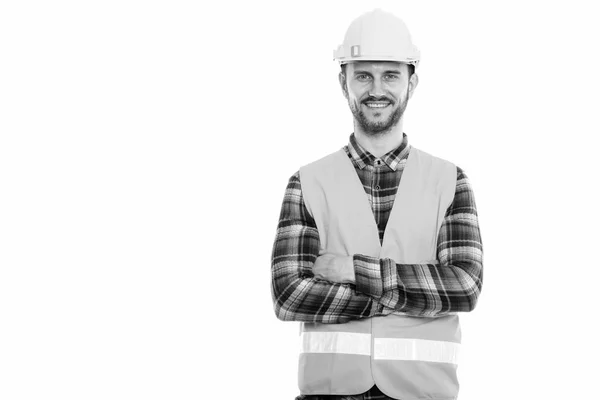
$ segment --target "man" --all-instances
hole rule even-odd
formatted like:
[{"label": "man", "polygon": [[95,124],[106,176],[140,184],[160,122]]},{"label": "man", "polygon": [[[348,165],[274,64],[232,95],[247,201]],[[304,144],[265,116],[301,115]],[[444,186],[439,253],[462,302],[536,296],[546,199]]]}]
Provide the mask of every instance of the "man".
[{"label": "man", "polygon": [[458,313],[473,311],[482,288],[483,270],[483,252],[473,191],[464,171],[450,162],[433,156],[410,145],[403,129],[403,117],[407,104],[418,84],[417,67],[420,56],[403,21],[379,8],[357,18],[349,27],[342,45],[334,53],[341,66],[339,82],[354,118],[354,131],[343,148],[301,168],[290,178],[285,193],[272,254],[272,291],[275,313],[281,321],[301,321],[301,348],[299,366],[299,400],[340,399],[454,399],[458,396],[457,358],[461,335]]}]

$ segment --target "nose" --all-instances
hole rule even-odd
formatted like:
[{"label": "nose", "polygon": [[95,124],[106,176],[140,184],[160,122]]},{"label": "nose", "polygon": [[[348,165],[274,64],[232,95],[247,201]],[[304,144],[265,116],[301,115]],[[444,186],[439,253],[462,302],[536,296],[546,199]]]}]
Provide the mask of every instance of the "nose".
[{"label": "nose", "polygon": [[372,82],[372,86],[371,90],[369,94],[374,97],[382,97],[386,94],[385,93],[383,89],[383,84],[382,84],[380,79],[375,78]]}]

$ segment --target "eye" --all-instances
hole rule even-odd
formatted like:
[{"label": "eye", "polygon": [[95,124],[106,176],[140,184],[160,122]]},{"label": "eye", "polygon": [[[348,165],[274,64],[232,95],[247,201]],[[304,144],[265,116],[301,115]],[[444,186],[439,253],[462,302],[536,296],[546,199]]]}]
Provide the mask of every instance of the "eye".
[{"label": "eye", "polygon": [[400,78],[396,75],[392,74],[388,74],[387,76],[386,74],[386,79],[391,80],[396,80]]},{"label": "eye", "polygon": [[356,77],[357,80],[362,81],[370,79],[370,77],[366,74],[358,74]]}]

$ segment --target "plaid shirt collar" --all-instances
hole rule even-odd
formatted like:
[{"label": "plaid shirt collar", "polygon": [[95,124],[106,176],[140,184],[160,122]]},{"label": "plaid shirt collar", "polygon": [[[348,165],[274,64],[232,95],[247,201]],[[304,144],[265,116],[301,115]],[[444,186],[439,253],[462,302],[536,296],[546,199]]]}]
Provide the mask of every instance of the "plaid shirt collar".
[{"label": "plaid shirt collar", "polygon": [[[349,142],[346,148],[347,153],[350,154],[351,158],[354,162],[361,170],[367,166],[365,165],[375,166],[375,161],[377,158],[362,147],[356,140],[354,133],[352,133],[349,138]],[[401,144],[396,148],[383,155],[380,159],[393,170],[395,171],[400,162],[404,159],[407,158],[410,151],[410,147],[406,133],[403,133],[403,139]]]}]

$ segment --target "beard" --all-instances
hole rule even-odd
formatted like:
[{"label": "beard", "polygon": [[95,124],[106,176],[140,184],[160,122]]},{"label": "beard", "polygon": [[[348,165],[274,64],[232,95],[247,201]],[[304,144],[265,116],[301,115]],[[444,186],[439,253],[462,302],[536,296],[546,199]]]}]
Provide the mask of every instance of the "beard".
[{"label": "beard", "polygon": [[[398,122],[403,115],[408,103],[408,88],[403,100],[401,97],[399,103],[386,120],[374,121],[363,112],[359,104],[356,100],[352,102],[348,100],[350,108],[355,120],[365,133],[369,135],[380,135],[389,132]],[[389,98],[384,99],[390,102],[389,107],[394,107],[395,103]],[[370,100],[377,100],[371,97],[370,97],[362,101],[362,104]]]}]

